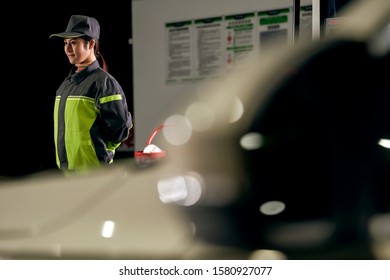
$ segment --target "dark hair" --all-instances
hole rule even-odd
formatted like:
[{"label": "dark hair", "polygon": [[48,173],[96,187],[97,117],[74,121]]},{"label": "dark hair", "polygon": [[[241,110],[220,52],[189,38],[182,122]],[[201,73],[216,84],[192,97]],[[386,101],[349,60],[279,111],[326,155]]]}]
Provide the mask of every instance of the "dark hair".
[{"label": "dark hair", "polygon": [[80,37],[87,41],[95,40],[95,44],[94,51],[97,58],[100,62],[102,69],[108,72],[108,66],[104,58],[100,52],[99,49],[99,40],[97,39],[92,38],[88,36],[84,36]]}]

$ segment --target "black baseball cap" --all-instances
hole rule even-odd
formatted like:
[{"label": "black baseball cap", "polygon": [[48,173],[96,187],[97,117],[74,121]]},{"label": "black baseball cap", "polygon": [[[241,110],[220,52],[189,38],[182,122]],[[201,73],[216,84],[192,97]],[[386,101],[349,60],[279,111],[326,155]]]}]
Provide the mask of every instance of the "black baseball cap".
[{"label": "black baseball cap", "polygon": [[99,39],[100,31],[100,26],[98,22],[95,18],[82,15],[72,15],[69,21],[65,32],[52,34],[50,38],[54,36],[64,38],[75,38],[83,36],[87,36],[95,39]]}]

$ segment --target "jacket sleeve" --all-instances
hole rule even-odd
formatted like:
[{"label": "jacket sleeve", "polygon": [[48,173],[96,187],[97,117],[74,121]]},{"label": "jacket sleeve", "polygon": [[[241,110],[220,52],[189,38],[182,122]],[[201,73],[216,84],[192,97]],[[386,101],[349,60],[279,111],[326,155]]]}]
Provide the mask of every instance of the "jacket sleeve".
[{"label": "jacket sleeve", "polygon": [[104,125],[103,136],[109,150],[114,150],[124,141],[129,137],[129,131],[133,125],[132,116],[128,109],[126,97],[119,83],[114,79],[107,79],[104,87],[98,101],[100,110],[101,119]]}]

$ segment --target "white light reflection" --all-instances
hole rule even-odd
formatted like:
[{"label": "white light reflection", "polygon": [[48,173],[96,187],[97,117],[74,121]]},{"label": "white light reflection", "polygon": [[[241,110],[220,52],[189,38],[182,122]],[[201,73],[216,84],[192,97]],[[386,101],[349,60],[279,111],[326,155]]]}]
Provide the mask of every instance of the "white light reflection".
[{"label": "white light reflection", "polygon": [[279,201],[270,201],[263,203],[259,208],[261,213],[265,215],[276,215],[284,211],[285,209],[285,205],[283,202]]},{"label": "white light reflection", "polygon": [[241,101],[238,97],[235,97],[233,104],[232,113],[229,122],[233,123],[234,122],[238,121],[242,116],[244,112],[244,107]]},{"label": "white light reflection", "polygon": [[377,143],[383,147],[390,149],[390,140],[388,139],[379,139],[381,140]]},{"label": "white light reflection", "polygon": [[111,238],[113,235],[115,228],[115,223],[112,221],[105,221],[102,227],[102,230],[101,235],[105,238]]},{"label": "white light reflection", "polygon": [[246,150],[255,150],[260,148],[263,144],[263,138],[261,134],[256,132],[250,132],[252,133],[248,133],[241,137],[240,142],[241,147]]},{"label": "white light reflection", "polygon": [[205,104],[199,102],[195,102],[190,105],[187,109],[185,114],[187,118],[191,121],[192,127],[194,130],[199,131],[204,131],[210,128],[212,125],[214,121],[214,114],[211,108]]},{"label": "white light reflection", "polygon": [[202,186],[199,179],[193,175],[187,175],[185,176],[178,176],[162,180],[159,181],[157,187],[159,195],[160,200],[164,203],[168,203],[173,202],[179,205],[185,206],[189,206],[195,204],[200,198],[202,194]]},{"label": "white light reflection", "polygon": [[196,224],[192,222],[190,222],[190,228],[192,235],[195,235],[197,230]]},{"label": "white light reflection", "polygon": [[165,138],[170,144],[179,146],[185,144],[190,138],[192,134],[192,128],[191,124],[188,119],[184,116],[180,115],[173,115],[169,117],[168,117],[164,123],[165,126],[163,130],[163,134]]},{"label": "white light reflection", "polygon": [[287,257],[283,252],[275,250],[272,250],[260,249],[252,252],[249,257],[250,260],[286,260],[287,258]]}]

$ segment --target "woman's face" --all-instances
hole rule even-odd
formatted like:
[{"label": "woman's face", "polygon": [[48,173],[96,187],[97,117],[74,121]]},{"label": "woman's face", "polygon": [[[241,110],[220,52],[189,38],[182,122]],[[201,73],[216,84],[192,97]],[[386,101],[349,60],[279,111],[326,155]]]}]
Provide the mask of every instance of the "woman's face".
[{"label": "woman's face", "polygon": [[79,38],[65,38],[64,41],[64,50],[69,60],[70,64],[82,64],[86,63],[91,62],[92,57],[94,54],[93,41],[86,41],[85,39]]}]

